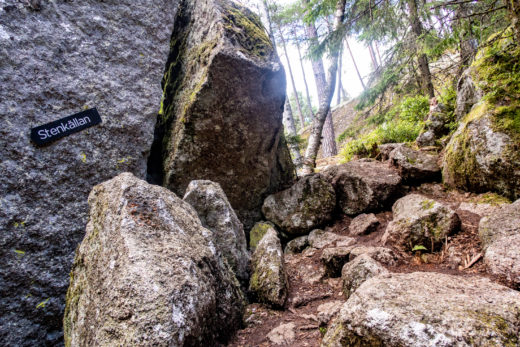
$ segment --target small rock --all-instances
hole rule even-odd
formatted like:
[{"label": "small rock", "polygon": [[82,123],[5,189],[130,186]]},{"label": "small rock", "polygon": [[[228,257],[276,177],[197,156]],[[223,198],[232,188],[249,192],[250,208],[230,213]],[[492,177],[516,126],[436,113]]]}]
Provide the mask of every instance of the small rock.
[{"label": "small rock", "polygon": [[331,248],[327,248],[323,250],[320,260],[324,266],[326,271],[326,275],[332,278],[340,276],[342,267],[345,263],[349,261],[350,251],[352,247],[335,247]]},{"label": "small rock", "polygon": [[334,187],[336,194],[339,208],[347,215],[355,215],[366,212],[380,210],[393,202],[401,193],[401,178],[397,171],[378,161],[372,160],[356,160],[340,165],[331,168],[321,173]]},{"label": "small rock", "polygon": [[447,236],[459,228],[460,222],[459,217],[453,210],[441,203],[418,194],[410,194],[398,200],[392,208],[394,218],[389,224],[382,239],[383,244],[389,243],[401,249],[406,249],[411,250],[414,246],[421,245],[431,251],[438,249],[442,244]]},{"label": "small rock", "polygon": [[340,242],[344,246],[351,245],[355,243],[355,239],[350,237],[336,234],[331,232],[327,232],[319,229],[315,229],[308,236],[308,241],[310,246],[314,248],[319,249],[323,248],[336,242],[336,243]]},{"label": "small rock", "polygon": [[267,337],[273,344],[278,345],[289,345],[294,341],[295,337],[295,329],[296,325],[292,322],[288,323],[282,324],[272,330],[268,333]]},{"label": "small rock", "polygon": [[399,258],[397,254],[391,249],[386,247],[358,246],[351,248],[349,258],[350,262],[362,255],[367,255],[373,259],[381,263],[386,265],[393,266],[397,265]]},{"label": "small rock", "polygon": [[388,160],[389,158],[390,153],[398,146],[400,146],[404,144],[405,143],[388,143],[386,144],[382,144],[378,146],[378,150],[379,150],[381,156],[381,160],[384,161]]},{"label": "small rock", "polygon": [[479,236],[481,240],[484,252],[484,261],[491,273],[497,275],[503,276],[509,281],[513,283],[516,287],[520,289],[520,199],[512,204],[503,206],[491,215],[482,219],[479,225]]},{"label": "small rock", "polygon": [[298,237],[294,239],[287,243],[287,244],[284,251],[285,254],[293,254],[302,252],[309,244],[307,235],[299,237]]},{"label": "small rock", "polygon": [[520,292],[492,282],[488,278],[458,276],[429,272],[413,272],[415,273],[381,274],[365,281],[343,305],[337,318],[333,320],[322,342],[322,346],[401,346],[405,347],[450,346],[519,346],[520,309]]},{"label": "small rock", "polygon": [[343,303],[344,302],[336,300],[319,305],[317,309],[317,317],[320,324],[321,325],[327,325],[332,318],[339,312]]},{"label": "small rock", "polygon": [[251,265],[252,271],[249,289],[259,302],[267,304],[275,308],[282,308],[288,296],[288,285],[284,266],[283,255],[280,241],[274,229],[268,229],[264,236],[260,241],[252,257]]},{"label": "small rock", "polygon": [[441,180],[441,169],[437,163],[438,159],[438,155],[421,151],[417,151],[405,145],[401,145],[396,147],[390,154],[389,159],[391,164],[398,169],[400,175],[405,183],[416,183]]},{"label": "small rock", "polygon": [[306,233],[311,230],[330,220],[336,204],[336,197],[332,185],[325,180],[318,174],[313,174],[302,178],[290,188],[267,197],[264,202],[262,210],[267,219],[273,222],[290,236],[298,235]]},{"label": "small rock", "polygon": [[352,220],[349,227],[349,231],[351,235],[357,235],[368,234],[375,231],[380,224],[377,218],[374,214],[370,213],[371,214],[363,214],[359,215]]},{"label": "small rock", "polygon": [[269,222],[261,221],[256,223],[250,231],[249,236],[250,234],[250,240],[249,244],[251,253],[252,252],[253,254],[255,250],[258,243],[263,237],[267,231],[271,228],[274,228],[274,225]]},{"label": "small rock", "polygon": [[435,133],[431,130],[427,130],[419,135],[416,140],[417,145],[420,147],[434,146],[435,144],[436,136],[435,138]]},{"label": "small rock", "polygon": [[375,260],[371,258],[368,254],[362,254],[344,266],[341,272],[341,276],[343,283],[343,292],[347,299],[348,299],[355,290],[364,282],[370,278],[385,273],[389,272]]}]

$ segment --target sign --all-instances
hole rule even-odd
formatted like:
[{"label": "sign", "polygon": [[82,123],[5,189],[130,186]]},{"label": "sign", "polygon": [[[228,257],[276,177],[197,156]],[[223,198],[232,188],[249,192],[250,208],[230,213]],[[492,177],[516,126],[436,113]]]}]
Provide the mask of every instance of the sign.
[{"label": "sign", "polygon": [[31,129],[31,140],[38,145],[43,145],[54,141],[61,138],[101,123],[101,118],[96,108],[92,108],[82,112],[45,124]]}]

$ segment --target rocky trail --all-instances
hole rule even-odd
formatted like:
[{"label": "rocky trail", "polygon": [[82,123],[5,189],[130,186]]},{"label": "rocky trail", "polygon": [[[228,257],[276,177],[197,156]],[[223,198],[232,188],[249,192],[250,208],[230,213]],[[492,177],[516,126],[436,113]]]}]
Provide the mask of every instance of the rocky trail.
[{"label": "rocky trail", "polygon": [[[273,309],[266,305],[255,303],[246,306],[245,327],[236,334],[228,346],[320,346],[332,322],[348,298],[353,275],[346,270],[341,271],[343,266],[364,254],[376,259],[390,273],[410,274],[418,272],[425,273],[446,274],[454,279],[463,278],[473,281],[477,278],[486,278],[495,283],[514,288],[514,284],[504,276],[489,273],[487,266],[482,260],[483,250],[478,234],[480,219],[499,208],[503,201],[492,194],[483,194],[479,195],[447,188],[441,184],[436,182],[405,187],[406,191],[403,195],[417,194],[441,203],[456,212],[460,220],[459,228],[446,237],[441,246],[436,252],[404,251],[386,244],[382,240],[388,225],[394,217],[391,210],[361,216],[370,216],[371,224],[360,225],[368,229],[359,234],[359,224],[353,218],[340,213],[321,231],[313,231],[310,235],[288,243],[285,247],[284,254],[285,269],[289,288],[286,303],[283,309]],[[332,161],[328,160],[329,168]]]}]

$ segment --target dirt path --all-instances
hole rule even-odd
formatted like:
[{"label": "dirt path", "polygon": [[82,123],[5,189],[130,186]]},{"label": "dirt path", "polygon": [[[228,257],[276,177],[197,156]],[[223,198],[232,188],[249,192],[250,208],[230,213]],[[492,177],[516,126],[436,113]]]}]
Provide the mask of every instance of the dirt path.
[{"label": "dirt path", "polygon": [[[289,296],[284,310],[272,310],[260,304],[248,305],[245,320],[247,326],[236,334],[228,346],[275,346],[274,340],[278,340],[283,346],[319,346],[326,329],[326,319],[319,320],[325,315],[319,313],[319,306],[325,304],[338,306],[347,299],[342,292],[342,278],[327,278],[320,257],[324,249],[317,249],[309,247],[301,253],[285,255],[286,271],[289,283]],[[485,266],[480,259],[473,265],[465,270],[464,266],[482,251],[477,233],[480,215],[459,209],[462,203],[470,203],[476,199],[475,195],[453,191],[447,191],[439,184],[426,184],[417,188],[412,188],[410,192],[417,192],[445,203],[457,211],[461,220],[461,230],[447,239],[442,251],[421,257],[410,253],[398,253],[400,258],[398,265],[393,267],[386,267],[393,272],[406,272],[427,271],[447,273],[452,275],[465,276],[479,275],[489,277],[502,284],[509,284],[498,278],[493,278],[487,274]],[[388,211],[375,214],[380,223],[378,230],[370,234],[356,237],[356,245],[375,246],[383,246],[380,240],[388,223],[392,220],[392,213]],[[342,215],[324,230],[341,235],[347,235],[351,218]],[[279,326],[279,334],[271,331]],[[330,243],[327,248],[335,245]],[[271,332],[271,338],[267,337]]]}]

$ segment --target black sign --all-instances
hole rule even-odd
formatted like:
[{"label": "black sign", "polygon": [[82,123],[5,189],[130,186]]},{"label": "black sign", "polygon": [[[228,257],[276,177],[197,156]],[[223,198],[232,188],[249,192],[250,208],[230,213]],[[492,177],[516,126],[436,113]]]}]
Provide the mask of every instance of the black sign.
[{"label": "black sign", "polygon": [[96,108],[93,108],[43,125],[31,129],[31,140],[38,145],[43,145],[63,137],[101,123],[101,118]]}]

